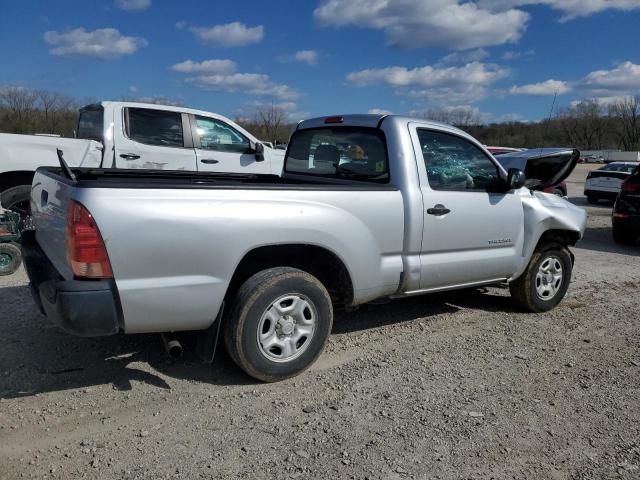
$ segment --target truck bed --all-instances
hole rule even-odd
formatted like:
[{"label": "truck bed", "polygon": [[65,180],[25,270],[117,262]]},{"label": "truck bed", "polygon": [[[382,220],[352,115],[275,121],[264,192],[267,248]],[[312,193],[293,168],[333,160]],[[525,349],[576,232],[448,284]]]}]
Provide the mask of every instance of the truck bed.
[{"label": "truck bed", "polygon": [[354,301],[359,303],[397,292],[403,267],[404,207],[401,191],[390,185],[339,179],[278,177],[269,175],[249,175],[109,169],[73,169],[75,181],[64,175],[62,168],[47,168],[37,170],[31,194],[37,243],[62,279],[69,281],[75,279],[67,259],[67,213],[72,201],[79,203],[90,212],[104,240],[125,322],[122,329],[127,333],[205,329],[216,317],[238,264],[250,253],[262,247],[279,246],[290,249],[306,245],[322,247],[339,257],[347,267],[352,280]]},{"label": "truck bed", "polygon": [[290,189],[385,190],[398,190],[394,185],[344,179],[288,174],[281,177],[276,175],[221,173],[214,173],[187,171],[176,171],[137,169],[111,169],[77,168],[70,169],[75,174],[77,182],[73,181],[66,176],[61,168],[55,167],[42,167],[38,171],[59,181],[73,185],[78,188],[166,188],[173,189],[178,188],[191,189]]}]

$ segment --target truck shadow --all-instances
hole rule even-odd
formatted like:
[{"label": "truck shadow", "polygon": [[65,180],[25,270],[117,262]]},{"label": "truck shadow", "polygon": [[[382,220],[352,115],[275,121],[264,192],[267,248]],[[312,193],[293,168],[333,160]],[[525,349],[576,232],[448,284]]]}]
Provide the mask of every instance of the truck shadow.
[{"label": "truck shadow", "polygon": [[576,248],[608,253],[613,253],[632,256],[640,256],[640,241],[636,241],[635,244],[627,245],[617,244],[614,240],[611,226],[605,227],[591,227],[586,229],[583,239],[578,243]]},{"label": "truck shadow", "polygon": [[[185,334],[182,338],[186,354],[179,360],[170,360],[164,351],[159,335],[122,335],[98,338],[80,338],[69,335],[49,323],[47,319],[36,312],[26,286],[0,288],[0,304],[5,307],[0,312],[0,322],[5,333],[3,347],[0,351],[0,398],[15,398],[33,396],[41,393],[91,388],[95,386],[112,385],[114,390],[123,391],[133,390],[138,382],[162,389],[172,389],[172,379],[221,385],[254,385],[258,383],[238,369],[229,358],[220,341],[213,365],[207,365],[200,362],[193,352],[193,335]],[[395,300],[386,304],[366,305],[354,312],[337,311],[332,334],[339,335],[427,318],[442,314],[452,314],[463,308],[481,309],[487,311],[513,311],[509,297],[492,294],[476,289]]]}]

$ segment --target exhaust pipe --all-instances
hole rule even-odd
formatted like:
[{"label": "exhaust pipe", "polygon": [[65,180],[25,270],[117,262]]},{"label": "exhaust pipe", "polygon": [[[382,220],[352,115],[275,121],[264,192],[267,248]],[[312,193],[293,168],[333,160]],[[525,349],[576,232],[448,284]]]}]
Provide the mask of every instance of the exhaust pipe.
[{"label": "exhaust pipe", "polygon": [[183,353],[183,348],[179,340],[176,339],[173,335],[166,333],[161,333],[161,337],[166,351],[169,356],[176,359],[181,357]]}]

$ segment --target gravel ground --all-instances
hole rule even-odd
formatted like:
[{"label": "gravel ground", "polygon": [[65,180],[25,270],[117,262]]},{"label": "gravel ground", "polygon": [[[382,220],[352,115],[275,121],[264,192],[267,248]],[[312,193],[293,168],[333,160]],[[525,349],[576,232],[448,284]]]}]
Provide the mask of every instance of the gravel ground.
[{"label": "gravel ground", "polygon": [[379,479],[517,478],[566,479],[640,478],[640,308],[637,291],[640,284],[640,247],[619,247],[611,241],[610,204],[587,206],[581,192],[587,170],[596,167],[580,165],[569,180],[570,198],[590,212],[588,232],[576,252],[575,278],[566,299],[552,312],[535,315],[515,312],[505,289],[490,288],[427,296],[362,307],[355,313],[338,313],[328,348],[311,370],[297,378],[277,384],[257,384],[240,372],[221,350],[212,366],[201,365],[190,352],[180,361],[168,361],[158,336],[147,335],[93,339],[75,338],[63,333],[34,311],[23,272],[0,280],[0,321],[4,330],[0,359],[0,478],[362,478]]}]

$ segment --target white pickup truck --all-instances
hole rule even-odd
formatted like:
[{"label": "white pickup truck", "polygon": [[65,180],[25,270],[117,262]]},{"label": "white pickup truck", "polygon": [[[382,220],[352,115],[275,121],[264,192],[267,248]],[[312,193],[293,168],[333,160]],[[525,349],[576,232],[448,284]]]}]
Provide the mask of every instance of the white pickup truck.
[{"label": "white pickup truck", "polygon": [[33,176],[37,167],[58,165],[56,149],[61,149],[68,164],[73,167],[201,171],[252,174],[281,174],[285,153],[261,142],[237,124],[218,114],[187,108],[142,103],[105,101],[83,107],[79,113],[79,121],[75,139],[52,136],[0,134],[0,199],[3,206],[25,215],[29,213],[29,198]]}]

